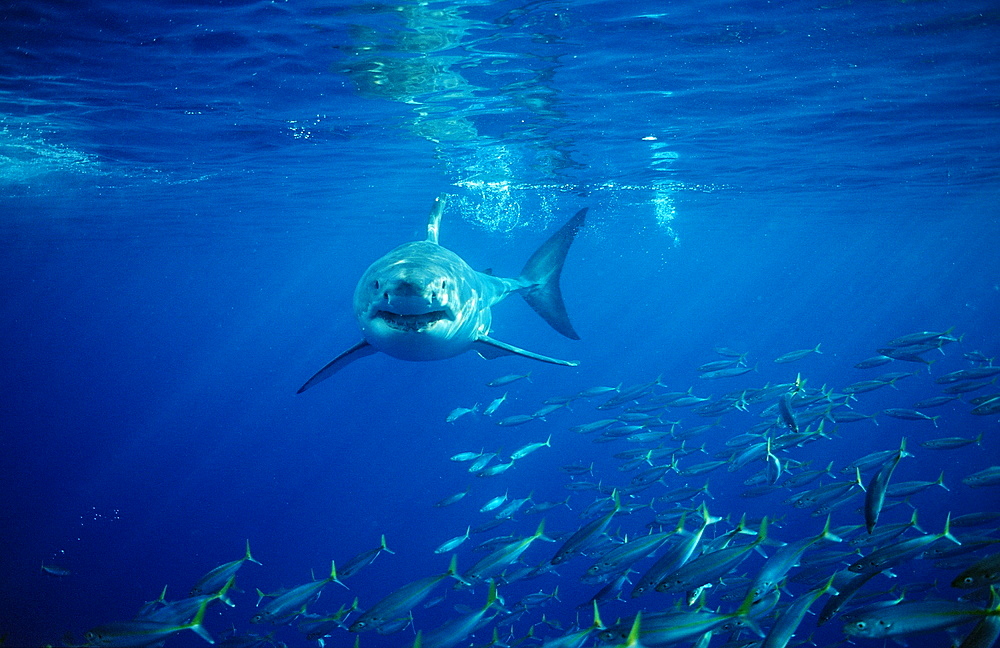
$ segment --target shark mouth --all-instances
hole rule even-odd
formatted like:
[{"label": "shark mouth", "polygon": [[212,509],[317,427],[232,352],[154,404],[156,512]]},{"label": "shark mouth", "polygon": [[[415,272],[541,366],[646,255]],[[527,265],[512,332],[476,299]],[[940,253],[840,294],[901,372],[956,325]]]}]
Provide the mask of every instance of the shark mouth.
[{"label": "shark mouth", "polygon": [[400,314],[382,310],[377,310],[374,316],[375,319],[380,319],[392,328],[402,331],[413,332],[420,332],[425,330],[438,321],[447,320],[453,320],[454,318],[450,313],[444,310],[437,310],[419,314]]}]

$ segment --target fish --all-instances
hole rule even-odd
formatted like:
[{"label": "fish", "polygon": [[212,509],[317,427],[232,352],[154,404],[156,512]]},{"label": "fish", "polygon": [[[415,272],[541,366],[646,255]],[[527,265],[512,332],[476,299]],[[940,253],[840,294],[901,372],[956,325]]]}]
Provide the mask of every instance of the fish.
[{"label": "fish", "polygon": [[205,597],[194,617],[188,623],[170,623],[142,620],[136,620],[106,624],[92,628],[84,634],[87,647],[118,647],[122,648],[148,646],[159,643],[174,634],[189,628],[210,644],[216,643],[202,625],[207,607],[214,597]]},{"label": "fish", "polygon": [[959,648],[992,648],[1000,637],[1000,615],[989,614],[989,611],[1000,609],[1000,594],[994,586],[990,588],[990,600],[987,613],[965,638]]},{"label": "fish", "polygon": [[524,374],[512,374],[501,376],[486,383],[487,386],[493,387],[504,386],[520,380],[526,380],[531,383],[530,377],[532,372],[530,371]]},{"label": "fish", "polygon": [[441,553],[446,553],[452,551],[469,539],[471,529],[471,525],[469,525],[464,535],[457,536],[446,541],[434,550],[434,553],[440,554]]},{"label": "fish", "polygon": [[544,356],[491,338],[492,307],[512,293],[518,293],[553,329],[569,339],[580,339],[570,322],[561,294],[559,279],[569,248],[584,223],[587,208],[578,211],[530,257],[518,278],[510,279],[475,271],[458,255],[439,244],[439,227],[447,199],[443,196],[436,199],[429,218],[426,239],[403,244],[372,263],[359,280],[354,295],[354,312],[362,334],[362,340],[340,354],[299,387],[299,394],[327,379],[358,359],[380,352],[402,360],[415,361],[443,360],[474,349],[487,360],[506,355],[516,355],[555,365],[577,366],[578,362]]},{"label": "fish", "polygon": [[532,413],[532,417],[537,418],[542,420],[546,420],[545,417],[555,411],[567,407],[568,403],[551,403],[546,405],[545,405]]},{"label": "fish", "polygon": [[940,384],[948,384],[960,382],[968,380],[976,380],[1000,375],[1000,366],[987,365],[960,370],[951,372],[935,378],[935,383]]},{"label": "fish", "polygon": [[833,589],[832,585],[835,577],[831,576],[825,584],[797,597],[781,614],[769,631],[760,648],[785,648],[792,639],[805,616],[818,599]]},{"label": "fish", "polygon": [[848,394],[853,394],[862,393],[875,390],[893,384],[889,381],[874,379],[872,380],[858,381],[843,388],[843,391]]},{"label": "fish", "polygon": [[901,347],[919,345],[936,341],[949,336],[954,327],[952,327],[942,332],[933,332],[925,331],[904,335],[893,339],[885,344],[889,347]]},{"label": "fish", "polygon": [[227,599],[227,594],[235,581],[235,575],[229,578],[219,591],[206,595],[198,595],[175,601],[165,601],[166,586],[153,607],[146,605],[140,614],[136,616],[136,620],[155,622],[167,624],[183,624],[189,621],[205,603],[221,599],[233,608],[233,604]]},{"label": "fish", "polygon": [[[709,526],[723,520],[719,517],[712,517],[709,513],[706,505],[703,501],[699,511],[702,518],[702,525],[695,533],[691,533],[667,550],[636,582],[630,594],[631,598],[636,598],[653,589],[669,575],[688,562],[697,549],[706,530]],[[674,533],[679,533],[683,531],[685,518],[683,514]]]},{"label": "fish", "polygon": [[994,394],[984,400],[978,404],[971,411],[972,414],[986,416],[998,413],[1000,413],[1000,395]]},{"label": "fish", "polygon": [[512,415],[499,420],[496,424],[503,427],[510,427],[522,425],[537,419],[533,415],[523,414],[518,414],[516,415]]},{"label": "fish", "polygon": [[469,408],[462,407],[458,407],[454,409],[447,415],[445,419],[447,423],[453,423],[460,418],[466,415],[477,412],[479,408],[479,403],[476,403],[473,407]]},{"label": "fish", "polygon": [[[767,538],[768,521],[765,516],[755,539],[746,545],[730,546],[702,554],[666,576],[654,588],[659,592],[678,592],[689,591],[717,580],[742,563],[748,556],[750,552],[760,546]],[[747,598],[753,600],[752,595]]]},{"label": "fish", "polygon": [[483,451],[477,452],[473,452],[462,452],[457,454],[450,457],[450,460],[454,462],[463,462],[475,460],[483,455]]},{"label": "fish", "polygon": [[781,422],[785,425],[792,434],[797,434],[799,430],[792,407],[793,392],[786,392],[777,402]]},{"label": "fish", "polygon": [[830,517],[828,516],[822,530],[818,535],[790,542],[779,547],[768,557],[764,564],[751,583],[748,590],[752,595],[755,602],[760,600],[780,583],[792,568],[798,565],[804,552],[814,545],[822,541],[837,542],[842,542],[842,538],[832,533],[830,529]]},{"label": "fish", "polygon": [[697,372],[701,373],[734,367],[735,366],[742,365],[742,359],[737,358],[735,359],[721,360],[708,362],[701,365],[696,368]]},{"label": "fish", "polygon": [[872,368],[892,362],[893,358],[882,355],[875,355],[877,356],[870,357],[855,364],[854,367],[861,369]]},{"label": "fish", "polygon": [[440,508],[446,507],[456,503],[465,497],[469,492],[471,488],[466,488],[466,490],[452,494],[440,500],[434,504],[435,507]]},{"label": "fish", "polygon": [[864,509],[865,522],[868,533],[873,533],[885,501],[886,494],[892,474],[902,458],[912,456],[910,453],[906,452],[906,437],[902,437],[900,447],[896,454],[883,465],[870,481],[866,493]]},{"label": "fish", "polygon": [[635,563],[658,550],[668,539],[672,533],[657,533],[640,537],[617,546],[604,554],[587,570],[586,575],[595,576],[619,573],[630,567]]},{"label": "fish", "polygon": [[890,408],[882,411],[883,414],[895,418],[906,420],[928,420],[934,423],[935,427],[937,427],[937,421],[941,416],[930,416],[916,410],[905,408]]},{"label": "fish", "polygon": [[533,493],[530,493],[527,497],[510,500],[505,507],[498,512],[495,516],[498,519],[509,519],[526,504],[532,500]]},{"label": "fish", "polygon": [[943,394],[958,396],[958,395],[975,391],[994,384],[996,379],[995,378],[990,380],[966,381],[952,384],[942,389]]},{"label": "fish", "polygon": [[43,573],[53,577],[60,578],[68,576],[72,573],[69,569],[59,566],[42,563],[40,569],[41,573]]},{"label": "fish", "polygon": [[453,619],[423,635],[420,644],[420,648],[451,648],[457,645],[480,627],[486,614],[495,606],[498,600],[497,589],[495,581],[491,580],[485,605],[478,610],[466,613],[457,618]]},{"label": "fish", "polygon": [[568,464],[560,467],[561,471],[569,475],[573,476],[592,473],[594,465],[592,461],[590,465],[576,464]]},{"label": "fish", "polygon": [[823,354],[820,350],[820,344],[817,344],[814,348],[798,350],[783,354],[774,360],[775,363],[790,363],[801,359],[812,354]]},{"label": "fish", "polygon": [[[738,609],[730,613],[718,613],[705,609],[690,611],[679,610],[646,615],[638,629],[639,646],[670,646],[711,634],[715,629],[723,627],[730,631],[748,628],[763,638],[764,634],[750,615],[753,603],[750,597],[746,597]],[[601,632],[598,636],[607,643],[631,636],[635,621],[618,625]]]},{"label": "fish", "polygon": [[903,498],[908,497],[934,486],[939,486],[948,492],[950,489],[943,483],[944,471],[942,470],[937,480],[931,481],[912,481],[891,485],[886,492],[886,496],[890,498]]},{"label": "fish", "polygon": [[953,437],[946,437],[929,440],[921,443],[921,446],[931,449],[957,449],[974,443],[979,445],[982,440],[983,435],[982,433],[975,438]]},{"label": "fish", "polygon": [[766,463],[765,473],[767,482],[770,486],[776,484],[782,473],[783,469],[780,459],[772,453],[771,446],[771,440],[769,436],[766,442],[765,456],[764,459]]},{"label": "fish", "polygon": [[483,513],[488,512],[494,510],[504,503],[507,500],[508,494],[506,491],[503,495],[494,497],[481,507],[479,511]]},{"label": "fish", "polygon": [[949,395],[947,396],[940,396],[928,398],[913,404],[914,409],[938,407],[954,401],[959,397],[956,395]]},{"label": "fish", "polygon": [[755,367],[734,367],[705,372],[701,373],[699,378],[704,379],[715,379],[740,376],[751,371],[756,371],[758,367],[754,366]]},{"label": "fish", "polygon": [[1000,466],[992,466],[961,479],[963,483],[973,488],[978,488],[982,487],[1000,485]]},{"label": "fish", "polygon": [[551,447],[551,433],[545,442],[536,442],[527,444],[511,453],[511,459],[514,460],[522,458],[535,451],[543,447]]},{"label": "fish", "polygon": [[938,599],[936,600],[909,601],[870,610],[862,614],[855,614],[853,619],[844,625],[844,631],[848,636],[873,638],[887,638],[940,630],[972,621],[983,617],[1000,615],[1000,609],[996,608],[984,610],[970,603]]},{"label": "fish", "polygon": [[257,591],[261,601],[268,596],[274,597],[261,610],[250,619],[251,623],[274,623],[279,624],[289,622],[306,611],[307,606],[316,600],[324,587],[329,583],[334,582],[346,587],[338,578],[335,562],[331,560],[331,571],[328,577],[303,584],[273,595],[266,595],[258,589]]},{"label": "fish", "polygon": [[621,509],[621,502],[617,490],[612,495],[614,504],[613,508],[606,514],[583,525],[566,540],[556,552],[550,561],[552,565],[557,565],[580,553],[593,542],[595,538],[604,532],[611,520]]},{"label": "fish", "polygon": [[977,562],[960,573],[951,583],[952,587],[964,589],[976,589],[1000,582],[1000,553],[995,553]]},{"label": "fish", "polygon": [[[383,552],[391,554],[396,553],[387,547],[386,538],[382,533],[379,546],[369,550],[360,553],[344,563],[340,571],[340,578],[345,579],[351,577],[363,568],[369,565]],[[461,493],[459,499],[465,495],[468,491]]]},{"label": "fish", "polygon": [[[231,578],[235,577],[236,573],[244,563],[248,561],[258,565],[262,564],[251,556],[249,542],[247,538],[244,557],[240,559],[223,564],[211,570],[196,582],[190,592],[190,596],[209,595],[220,591]],[[233,605],[227,598],[223,597],[223,601],[230,605]]]},{"label": "fish", "polygon": [[507,567],[517,561],[524,552],[537,540],[544,537],[545,522],[544,518],[539,524],[534,534],[525,538],[516,540],[500,547],[484,557],[463,573],[455,588],[467,587],[494,577],[498,575]]},{"label": "fish", "polygon": [[579,398],[593,398],[599,396],[604,396],[611,393],[616,393],[620,391],[622,387],[621,382],[619,385],[614,387],[608,386],[597,386],[585,389],[579,392],[576,396]]},{"label": "fish", "polygon": [[957,545],[963,544],[950,533],[950,513],[948,513],[943,530],[940,534],[928,534],[881,547],[866,556],[860,558],[847,567],[848,571],[860,574],[877,574],[903,563],[924,550],[931,544],[941,538],[947,538]]},{"label": "fish", "polygon": [[618,422],[618,419],[603,419],[589,423],[581,424],[570,427],[571,431],[581,434],[587,434],[604,429]]},{"label": "fish", "polygon": [[505,472],[514,466],[516,459],[512,459],[508,462],[495,464],[484,468],[475,473],[478,477],[484,478],[499,475]]},{"label": "fish", "polygon": [[483,470],[497,455],[497,453],[483,453],[468,467],[468,472],[473,473],[477,473]]},{"label": "fish", "polygon": [[422,578],[401,587],[385,597],[362,613],[347,629],[351,632],[356,633],[376,628],[395,619],[407,616],[411,610],[425,600],[439,583],[449,577],[461,580],[457,571],[457,554],[453,554],[448,569],[443,573]]},{"label": "fish", "polygon": [[509,392],[505,392],[504,394],[491,402],[484,411],[483,414],[486,416],[490,416],[495,413],[500,406],[506,399]]},{"label": "fish", "polygon": [[[329,636],[339,629],[344,629],[344,621],[347,616],[357,610],[358,604],[358,599],[356,596],[351,606],[343,605],[334,614],[311,618],[299,623],[298,630],[304,634],[309,641],[318,641],[321,648],[323,645],[322,638]],[[232,648],[271,648],[264,643],[240,644],[235,644]],[[224,641],[223,646],[228,645]]]}]

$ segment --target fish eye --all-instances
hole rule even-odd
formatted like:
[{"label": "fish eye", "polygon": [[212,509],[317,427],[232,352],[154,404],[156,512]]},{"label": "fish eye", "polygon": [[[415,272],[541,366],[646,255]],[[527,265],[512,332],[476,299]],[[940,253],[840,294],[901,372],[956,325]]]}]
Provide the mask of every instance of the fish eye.
[{"label": "fish eye", "polygon": [[867,624],[863,621],[859,621],[855,623],[855,628],[859,630],[863,630],[865,629]]},{"label": "fish eye", "polygon": [[963,583],[967,585],[971,585],[975,582],[974,578],[970,576],[963,578]]}]

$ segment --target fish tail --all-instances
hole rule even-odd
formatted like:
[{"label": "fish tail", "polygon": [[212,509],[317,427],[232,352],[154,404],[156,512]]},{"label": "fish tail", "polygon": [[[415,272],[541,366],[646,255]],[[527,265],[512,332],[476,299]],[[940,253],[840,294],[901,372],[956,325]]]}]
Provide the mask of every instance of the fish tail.
[{"label": "fish tail", "polygon": [[[205,599],[200,606],[196,614],[189,624],[186,624],[183,628],[192,630],[210,644],[215,644],[214,640],[208,632],[202,625],[208,605],[214,600],[213,596]],[[233,579],[231,578],[225,589],[231,585]]]},{"label": "fish tail", "polygon": [[831,516],[828,515],[823,529],[819,535],[815,538],[814,542],[818,542],[820,540],[825,540],[833,542],[841,542],[844,540],[839,536],[832,533],[830,528]]},{"label": "fish tail", "polygon": [[559,278],[569,249],[577,233],[583,224],[588,209],[584,208],[578,212],[557,232],[537,249],[528,261],[521,272],[520,279],[526,284],[521,293],[527,304],[558,332],[571,339],[580,339],[570,322],[561,293]]},{"label": "fish tail", "polygon": [[767,537],[767,530],[769,522],[766,515],[761,521],[759,529],[756,537],[751,544],[756,547],[758,547],[763,544]]},{"label": "fish tail", "polygon": [[349,590],[349,587],[341,581],[338,578],[334,560],[331,560],[331,571],[328,581],[336,583]]},{"label": "fish tail", "polygon": [[387,547],[385,536],[383,533],[381,536],[381,550],[391,554],[395,554],[395,552],[391,550]]},{"label": "fish tail", "polygon": [[494,605],[498,599],[496,583],[494,579],[490,579],[490,585],[486,605],[483,607],[483,611],[486,611]]},{"label": "fish tail", "polygon": [[[228,596],[228,592],[234,584],[236,576],[233,574],[225,584],[220,591],[215,594],[212,598],[217,598],[222,601],[227,605],[231,607],[235,607],[235,605]],[[162,601],[166,591],[166,585],[161,596]]]},{"label": "fish tail", "polygon": [[950,540],[954,543],[958,545],[962,544],[955,536],[951,534],[950,529],[951,511],[947,515],[943,531],[942,532],[941,537],[946,538]]},{"label": "fish tail", "polygon": [[937,481],[936,480],[937,485],[941,486],[944,490],[949,491],[951,490],[945,485],[943,481],[944,475],[944,471],[942,470]]},{"label": "fish tail", "polygon": [[604,629],[605,627],[599,613],[596,597],[593,603],[593,613],[594,618],[592,628],[597,629]]},{"label": "fish tail", "polygon": [[259,565],[262,564],[257,560],[252,557],[250,550],[249,540],[247,538],[246,543],[246,549],[244,559],[245,561],[249,561]]}]

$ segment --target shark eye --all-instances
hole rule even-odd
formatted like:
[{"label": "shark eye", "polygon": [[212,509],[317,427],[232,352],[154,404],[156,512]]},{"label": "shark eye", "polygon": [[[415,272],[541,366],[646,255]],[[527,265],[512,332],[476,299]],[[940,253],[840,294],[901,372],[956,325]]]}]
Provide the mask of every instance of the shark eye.
[{"label": "shark eye", "polygon": [[378,280],[375,280],[374,283],[374,289],[377,290],[380,288],[380,284]]}]

